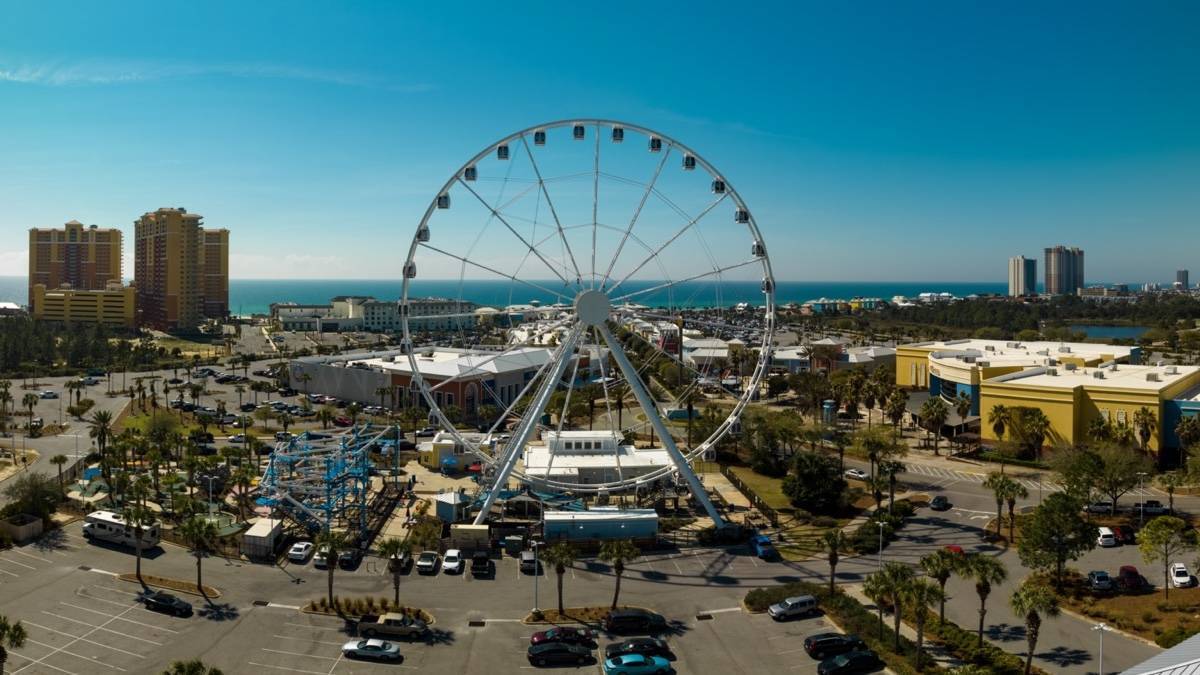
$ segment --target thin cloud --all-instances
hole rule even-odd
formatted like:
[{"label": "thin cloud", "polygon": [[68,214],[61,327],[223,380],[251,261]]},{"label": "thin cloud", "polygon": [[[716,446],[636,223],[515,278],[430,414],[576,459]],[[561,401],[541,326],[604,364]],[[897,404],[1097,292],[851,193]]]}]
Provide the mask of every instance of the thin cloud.
[{"label": "thin cloud", "polygon": [[264,63],[203,64],[105,61],[87,61],[75,63],[24,64],[13,66],[0,65],[0,82],[50,86],[116,85],[211,76],[256,79],[277,79],[305,81],[345,86],[384,89],[406,93],[417,93],[432,90],[432,85],[421,83],[397,83],[384,78],[355,72]]}]

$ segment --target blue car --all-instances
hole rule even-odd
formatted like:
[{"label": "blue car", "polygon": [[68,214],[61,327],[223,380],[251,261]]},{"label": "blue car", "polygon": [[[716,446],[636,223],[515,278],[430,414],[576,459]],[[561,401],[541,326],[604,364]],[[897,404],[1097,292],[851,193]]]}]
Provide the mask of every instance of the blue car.
[{"label": "blue car", "polygon": [[752,547],[755,554],[758,558],[765,560],[774,560],[779,557],[779,553],[772,544],[769,537],[765,535],[756,535],[752,541]]},{"label": "blue car", "polygon": [[603,666],[604,675],[664,675],[672,670],[669,661],[663,657],[638,654],[627,654],[605,660]]}]

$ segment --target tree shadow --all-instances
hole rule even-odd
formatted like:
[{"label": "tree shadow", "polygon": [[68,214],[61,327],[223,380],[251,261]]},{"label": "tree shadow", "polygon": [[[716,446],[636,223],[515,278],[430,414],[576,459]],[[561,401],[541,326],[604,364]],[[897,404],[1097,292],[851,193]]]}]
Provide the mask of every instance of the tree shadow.
[{"label": "tree shadow", "polygon": [[450,645],[455,643],[456,639],[454,632],[442,629],[432,628],[426,633],[424,639],[420,641],[430,646],[437,645]]},{"label": "tree shadow", "polygon": [[991,625],[985,629],[985,634],[989,639],[1002,642],[1006,642],[1021,641],[1026,639],[1026,631],[1024,626],[1020,625],[1012,625],[1005,623]]},{"label": "tree shadow", "polygon": [[61,529],[54,529],[47,532],[29,545],[41,552],[61,551],[69,548],[66,533]]},{"label": "tree shadow", "polygon": [[1050,662],[1060,667],[1065,667],[1075,665],[1080,665],[1092,660],[1092,655],[1088,651],[1077,648],[1071,648],[1063,646],[1057,646],[1049,650],[1035,654],[1036,658]]},{"label": "tree shadow", "polygon": [[239,618],[240,614],[237,608],[230,603],[214,603],[210,601],[203,607],[196,612],[197,615],[212,621],[224,621],[235,620]]}]

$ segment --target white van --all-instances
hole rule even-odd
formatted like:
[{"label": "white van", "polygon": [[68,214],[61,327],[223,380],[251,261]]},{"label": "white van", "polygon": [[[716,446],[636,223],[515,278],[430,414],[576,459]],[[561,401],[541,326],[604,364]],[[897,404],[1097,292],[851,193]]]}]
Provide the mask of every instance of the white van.
[{"label": "white van", "polygon": [[1101,547],[1115,547],[1119,545],[1119,542],[1114,532],[1110,528],[1104,527],[1100,527],[1098,530],[1099,534],[1097,538],[1097,544]]}]

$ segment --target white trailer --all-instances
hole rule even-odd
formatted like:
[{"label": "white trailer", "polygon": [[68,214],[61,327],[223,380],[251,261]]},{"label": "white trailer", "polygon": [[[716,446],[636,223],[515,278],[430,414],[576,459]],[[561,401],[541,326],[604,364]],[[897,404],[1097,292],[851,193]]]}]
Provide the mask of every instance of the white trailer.
[{"label": "white trailer", "polygon": [[[85,538],[93,541],[97,540],[135,548],[138,543],[135,528],[126,522],[121,514],[109,511],[96,511],[87,515],[83,527],[83,534]],[[160,540],[160,530],[157,522],[143,524],[141,535],[141,549],[148,549],[158,545]]]}]

